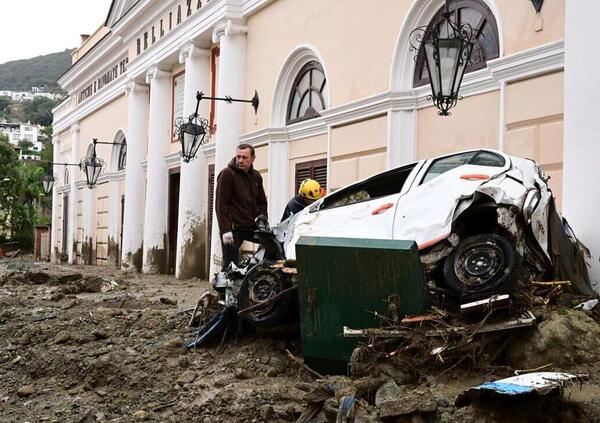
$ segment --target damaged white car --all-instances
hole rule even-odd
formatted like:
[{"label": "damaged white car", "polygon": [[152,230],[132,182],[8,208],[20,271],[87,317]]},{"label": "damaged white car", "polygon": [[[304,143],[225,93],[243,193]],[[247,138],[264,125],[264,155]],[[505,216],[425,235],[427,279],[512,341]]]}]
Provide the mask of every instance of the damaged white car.
[{"label": "damaged white car", "polygon": [[[280,320],[290,307],[289,301],[268,301],[293,285],[293,278],[272,266],[273,261],[295,258],[295,243],[303,236],[414,240],[418,246],[421,260],[431,290],[443,292],[462,300],[471,300],[511,291],[518,281],[569,279],[577,292],[587,294],[591,292],[585,259],[585,248],[578,242],[566,222],[557,213],[552,193],[541,168],[535,161],[506,155],[502,152],[479,149],[423,160],[379,174],[341,189],[325,197],[268,231],[257,231],[262,247],[256,255],[244,263],[244,268],[236,270],[228,279],[240,279],[235,292],[240,294],[240,307],[255,307],[246,319],[259,324]],[[262,309],[255,306],[266,303],[270,304]]]}]

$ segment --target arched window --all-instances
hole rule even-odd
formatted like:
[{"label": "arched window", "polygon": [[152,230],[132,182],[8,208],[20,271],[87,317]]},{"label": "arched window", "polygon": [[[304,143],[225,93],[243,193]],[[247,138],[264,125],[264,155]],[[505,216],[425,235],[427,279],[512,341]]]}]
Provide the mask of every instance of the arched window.
[{"label": "arched window", "polygon": [[[469,24],[473,30],[475,37],[475,43],[470,63],[467,65],[465,74],[474,71],[487,67],[487,61],[499,57],[499,38],[496,20],[489,7],[481,0],[457,0],[451,3],[452,20],[457,20],[459,24]],[[422,45],[417,57],[413,83],[414,87],[421,86],[429,83],[428,73],[426,67],[424,47]],[[424,39],[426,39],[433,26],[441,20],[445,8],[441,8],[429,24]],[[445,36],[442,32],[441,36]]]},{"label": "arched window", "polygon": [[120,146],[118,159],[117,170],[121,170],[125,169],[126,165],[127,153],[127,148],[126,139],[123,139]]},{"label": "arched window", "polygon": [[327,83],[323,69],[319,62],[315,61],[311,61],[302,67],[293,84],[289,98],[286,124],[290,124],[320,116],[320,112],[327,108],[325,93]]}]

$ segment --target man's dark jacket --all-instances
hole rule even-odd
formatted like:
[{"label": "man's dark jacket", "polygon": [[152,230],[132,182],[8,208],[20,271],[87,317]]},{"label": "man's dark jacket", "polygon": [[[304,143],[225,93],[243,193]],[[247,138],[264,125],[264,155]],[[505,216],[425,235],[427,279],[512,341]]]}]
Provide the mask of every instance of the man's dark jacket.
[{"label": "man's dark jacket", "polygon": [[267,215],[267,201],[263,186],[263,180],[258,171],[251,167],[247,173],[236,167],[234,158],[220,173],[217,179],[216,200],[216,212],[219,228],[221,234],[236,230],[253,230],[255,226],[255,218],[260,215]]},{"label": "man's dark jacket", "polygon": [[299,193],[289,201],[284,211],[281,221],[283,221],[292,216],[303,210],[307,205],[303,197]]}]

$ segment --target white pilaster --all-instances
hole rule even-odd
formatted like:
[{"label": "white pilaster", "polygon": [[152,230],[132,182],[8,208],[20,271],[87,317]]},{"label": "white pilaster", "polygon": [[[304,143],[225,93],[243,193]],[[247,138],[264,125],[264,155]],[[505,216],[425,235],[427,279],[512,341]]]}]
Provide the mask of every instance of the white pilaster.
[{"label": "white pilaster", "polygon": [[83,231],[82,242],[82,260],[84,264],[93,264],[95,252],[95,216],[96,206],[95,202],[96,196],[95,197],[96,188],[91,189],[88,187],[83,188],[82,227]]},{"label": "white pilaster", "polygon": [[[207,274],[205,255],[207,251],[207,208],[208,170],[206,157],[200,149],[194,159],[188,163],[181,161],[180,180],[181,185],[178,215],[178,229],[176,263],[176,277],[182,279],[188,279],[196,276],[205,278]],[[197,103],[196,94],[199,91],[207,92],[210,86],[210,50],[202,49],[192,44],[187,44],[181,49],[179,59],[180,63],[185,64],[185,78],[183,116],[186,118],[193,114]],[[205,100],[200,102],[198,112],[200,118],[208,119],[210,102]]]},{"label": "white pilaster", "polygon": [[269,143],[269,170],[268,175],[269,199],[268,206],[269,220],[271,225],[278,224],[289,199],[288,188],[289,156],[289,142],[286,137],[281,139],[272,139]]},{"label": "white pilaster", "polygon": [[[217,26],[213,34],[213,42],[220,42],[220,50],[218,84],[218,96],[226,95],[236,98],[249,98],[249,94],[245,89],[246,47],[246,27],[229,20]],[[228,163],[235,154],[236,147],[239,143],[239,137],[243,131],[244,112],[248,105],[244,103],[235,103],[217,102],[217,129],[216,140],[217,144],[215,158],[215,180],[219,173]],[[212,245],[211,251],[213,256],[210,262],[210,276],[220,270],[221,256],[221,247],[219,230],[216,217],[213,211]]]},{"label": "white pilaster", "polygon": [[166,239],[167,235],[168,171],[165,156],[168,151],[169,140],[171,132],[170,115],[170,106],[171,74],[155,66],[148,70],[145,81],[150,84],[150,105],[148,133],[148,165],[147,170],[146,201],[144,223],[143,273],[166,273],[167,263],[167,250]]},{"label": "white pilaster", "polygon": [[[71,244],[66,246],[66,251],[68,251],[68,264],[76,264],[77,258],[77,225],[78,189],[76,185],[79,173],[76,169],[72,175],[70,183],[69,210],[68,232],[67,241]],[[74,123],[71,127],[71,163],[78,163],[81,159],[79,155],[79,143],[80,127],[79,123]]]},{"label": "white pilaster", "polygon": [[595,184],[598,179],[597,167],[600,154],[600,120],[597,116],[596,107],[596,100],[600,95],[600,86],[597,82],[597,77],[600,73],[600,59],[595,53],[596,19],[600,12],[600,2],[592,0],[571,0],[566,2],[565,29],[565,102],[564,113],[565,117],[563,177],[563,214],[568,220],[578,238],[590,249],[591,257],[590,262],[591,266],[590,273],[594,289],[600,293],[600,238],[597,221],[600,214],[600,191]]},{"label": "white pilaster", "polygon": [[404,110],[402,111],[392,111],[388,112],[388,131],[387,154],[387,168],[390,169],[413,162],[417,159],[417,110]]},{"label": "white pilaster", "polygon": [[[117,256],[120,252],[119,244],[121,215],[120,192],[120,180],[111,180],[109,183],[109,196],[108,201],[109,205],[108,212],[108,264],[112,266],[117,266]],[[114,146],[118,148],[120,146]]]},{"label": "white pilaster", "polygon": [[[51,237],[51,263],[57,263],[58,261],[57,257],[58,247],[57,243],[58,239],[58,201],[59,203],[57,189],[58,181],[55,181],[52,192],[52,198]],[[58,136],[53,136],[52,140],[53,148],[53,161],[59,162],[60,140]],[[54,166],[52,166],[52,174],[56,174],[54,170]]]},{"label": "white pilaster", "polygon": [[148,117],[149,113],[148,86],[131,81],[127,86],[128,104],[127,151],[127,161],[125,181],[125,203],[123,220],[123,242],[121,254],[121,266],[123,270],[141,270],[142,262],[143,232],[146,182],[145,173],[142,163],[146,158],[148,138]]}]

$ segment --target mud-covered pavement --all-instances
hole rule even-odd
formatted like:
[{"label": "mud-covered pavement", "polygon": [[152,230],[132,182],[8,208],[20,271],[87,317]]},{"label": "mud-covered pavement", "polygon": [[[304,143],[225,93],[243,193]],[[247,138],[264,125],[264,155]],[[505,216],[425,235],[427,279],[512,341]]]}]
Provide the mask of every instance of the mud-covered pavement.
[{"label": "mud-covered pavement", "polygon": [[[503,363],[407,369],[394,359],[357,379],[333,377],[321,382],[290,358],[286,350],[299,357],[300,349],[297,333],[275,339],[248,333],[225,346],[186,351],[181,338],[189,331],[186,310],[194,306],[200,294],[210,288],[206,282],[197,280],[178,281],[171,277],[124,274],[117,270],[93,267],[34,264],[23,260],[0,264],[0,422],[183,421],[232,422],[295,421],[327,382],[335,386],[336,394],[323,397],[325,411],[311,420],[323,422],[335,417],[339,397],[344,394],[357,394],[356,421],[380,421],[381,416],[393,411],[384,421],[435,422],[548,421],[600,421],[600,328],[593,318],[580,311],[548,310],[537,330],[517,333],[513,348],[508,348]],[[455,396],[470,385],[512,375],[512,370],[548,365],[546,371],[565,371],[590,374],[591,382],[567,388],[564,396],[523,402],[477,404],[461,408],[454,407]],[[394,416],[394,408],[403,412]]]}]

